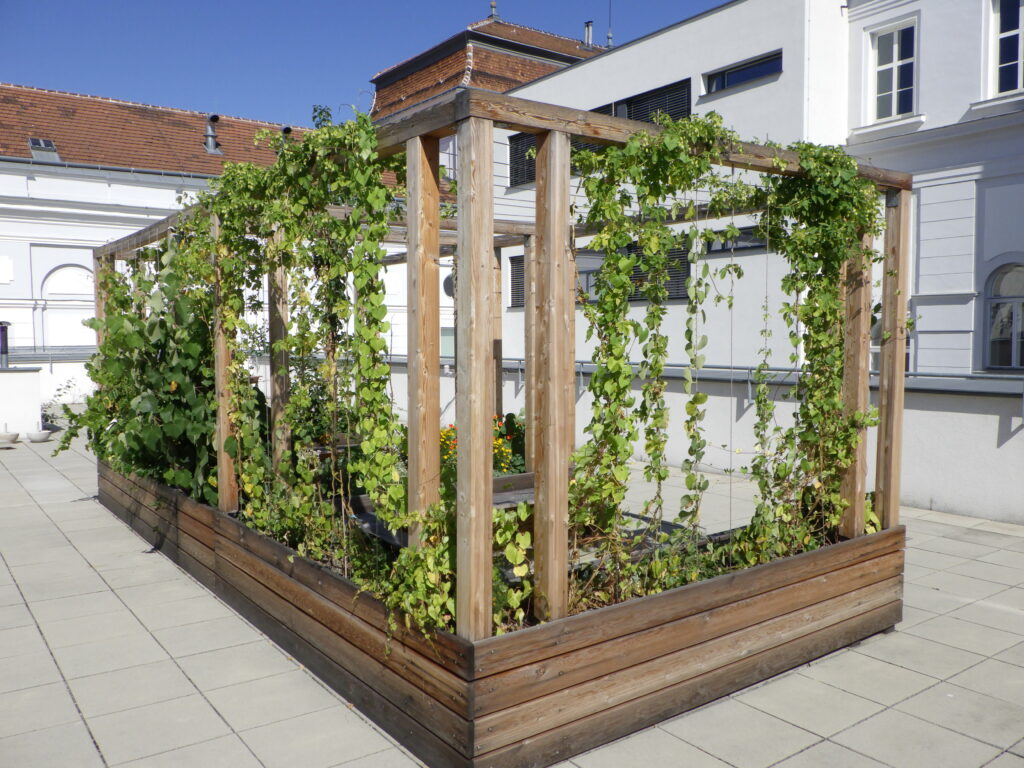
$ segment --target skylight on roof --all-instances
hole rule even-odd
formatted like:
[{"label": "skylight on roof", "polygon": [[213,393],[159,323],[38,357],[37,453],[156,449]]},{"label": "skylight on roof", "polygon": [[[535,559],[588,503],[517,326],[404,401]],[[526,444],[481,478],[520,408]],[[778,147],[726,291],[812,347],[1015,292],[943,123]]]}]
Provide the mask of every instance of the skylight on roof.
[{"label": "skylight on roof", "polygon": [[40,160],[60,160],[54,140],[32,137],[29,140],[29,146],[33,159]]}]

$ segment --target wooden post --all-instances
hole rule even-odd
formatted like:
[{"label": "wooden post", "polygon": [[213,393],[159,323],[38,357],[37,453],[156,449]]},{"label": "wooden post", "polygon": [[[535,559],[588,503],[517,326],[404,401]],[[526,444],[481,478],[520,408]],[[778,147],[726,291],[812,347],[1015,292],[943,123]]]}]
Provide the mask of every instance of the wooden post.
[{"label": "wooden post", "polygon": [[524,270],[524,314],[525,358],[525,469],[531,473],[535,468],[534,453],[534,446],[539,427],[539,420],[535,402],[537,359],[535,345],[535,324],[538,311],[535,277],[537,271],[535,263],[536,245],[536,236],[529,236],[525,239],[523,260]]},{"label": "wooden post", "polygon": [[458,384],[456,398],[458,445],[457,464],[457,634],[471,642],[492,635],[492,575],[493,553],[492,495],[494,375],[492,322],[493,282],[493,123],[487,119],[470,117],[458,123],[458,196],[459,219],[456,292],[457,334],[456,374]]},{"label": "wooden post", "polygon": [[503,402],[503,355],[502,334],[503,308],[502,257],[501,248],[494,248],[493,281],[494,300],[492,304],[492,328],[495,386],[495,414],[504,415]]},{"label": "wooden post", "polygon": [[574,402],[574,277],[570,259],[569,228],[570,141],[568,133],[548,132],[538,135],[536,171],[536,212],[535,288],[539,310],[534,320],[535,405],[537,432],[533,446],[536,483],[534,518],[535,591],[534,610],[538,619],[549,620],[566,616],[568,607],[568,479],[569,445],[566,432],[572,429]]},{"label": "wooden post", "polygon": [[[290,449],[291,437],[289,426],[281,419],[290,394],[289,351],[283,346],[287,336],[289,317],[288,296],[289,292],[287,270],[282,266],[276,266],[267,275],[270,355],[270,417],[272,448],[272,459],[275,470],[279,470],[283,454]],[[274,245],[279,258],[279,238],[275,234]]]},{"label": "wooden post", "polygon": [[[414,137],[407,142],[408,228],[407,245],[408,317],[408,503],[410,512],[420,513],[439,501],[440,463],[440,405],[439,270],[440,244],[439,139],[431,137]],[[412,548],[419,545],[423,525],[415,523],[409,527],[408,543]]]},{"label": "wooden post", "polygon": [[910,254],[910,222],[911,192],[907,190],[888,190],[886,197],[886,225],[883,281],[882,286],[882,332],[879,386],[879,422],[877,438],[875,495],[875,510],[884,529],[899,525],[901,463],[905,366],[907,339],[907,298]]},{"label": "wooden post", "polygon": [[227,388],[230,353],[227,342],[226,331],[220,316],[222,297],[222,275],[217,252],[220,229],[220,221],[214,214],[211,219],[211,235],[214,242],[214,251],[211,255],[214,267],[214,312],[213,343],[215,390],[217,405],[215,439],[217,454],[217,471],[218,509],[226,514],[238,510],[238,487],[233,458],[225,450],[225,441],[233,432],[229,414],[230,403]]},{"label": "wooden post", "polygon": [[[871,265],[859,251],[846,263],[845,278],[845,303],[843,393],[844,412],[847,417],[856,412],[866,413],[869,406],[870,331],[872,301],[871,278]],[[863,534],[866,485],[866,429],[859,430],[859,437],[852,462],[842,471],[841,496],[849,502],[840,525],[840,534],[849,539]],[[872,248],[872,236],[862,238],[861,248]]]},{"label": "wooden post", "polygon": [[[98,256],[94,250],[93,263],[95,306],[95,316],[97,320],[105,320],[107,295],[102,288],[102,283],[108,271],[114,268],[114,256]],[[96,329],[97,347],[102,343],[103,337],[102,330]]]}]

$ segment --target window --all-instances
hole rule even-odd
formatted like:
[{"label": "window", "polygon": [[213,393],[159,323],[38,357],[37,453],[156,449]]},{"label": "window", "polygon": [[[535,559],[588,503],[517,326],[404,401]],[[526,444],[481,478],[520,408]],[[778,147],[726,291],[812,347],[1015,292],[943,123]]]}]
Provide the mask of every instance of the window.
[{"label": "window", "polygon": [[510,269],[510,307],[524,307],[525,303],[525,280],[524,257],[521,255],[510,257],[509,261]]},{"label": "window", "polygon": [[1014,264],[1002,267],[994,274],[989,287],[987,302],[989,368],[1024,368],[1024,294],[1024,265]]},{"label": "window", "polygon": [[[690,82],[689,78],[618,101],[595,108],[593,112],[652,123],[657,114],[662,113],[676,120],[689,117],[691,109]],[[519,133],[509,137],[509,186],[517,186],[533,182],[535,178],[535,157],[536,137],[532,134]],[[593,149],[595,145],[573,139],[573,146],[578,149]]]},{"label": "window", "polygon": [[1024,37],[1021,26],[1023,0],[996,0],[998,13],[997,33],[997,68],[996,81],[998,93],[1007,93],[1024,88]]},{"label": "window", "polygon": [[914,113],[915,51],[916,27],[912,24],[876,34],[874,40],[875,70],[874,74],[875,94],[875,120],[881,120]]},{"label": "window", "polygon": [[748,82],[782,72],[782,52],[780,51],[752,61],[706,75],[706,91],[710,94],[741,85]]}]

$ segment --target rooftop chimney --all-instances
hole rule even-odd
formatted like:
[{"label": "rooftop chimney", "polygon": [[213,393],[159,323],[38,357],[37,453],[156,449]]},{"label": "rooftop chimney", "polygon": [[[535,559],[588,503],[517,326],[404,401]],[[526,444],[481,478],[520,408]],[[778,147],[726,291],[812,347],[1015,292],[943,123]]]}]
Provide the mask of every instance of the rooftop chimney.
[{"label": "rooftop chimney", "polygon": [[500,18],[497,12],[497,0],[491,0],[490,5],[490,16],[489,18],[497,20]]},{"label": "rooftop chimney", "polygon": [[593,41],[593,21],[584,21],[584,45],[588,48],[592,47]]},{"label": "rooftop chimney", "polygon": [[206,130],[204,136],[205,139],[204,143],[207,154],[223,154],[219,148],[220,146],[217,140],[217,136],[215,128],[215,124],[220,120],[219,115],[215,114],[210,114],[207,119]]}]

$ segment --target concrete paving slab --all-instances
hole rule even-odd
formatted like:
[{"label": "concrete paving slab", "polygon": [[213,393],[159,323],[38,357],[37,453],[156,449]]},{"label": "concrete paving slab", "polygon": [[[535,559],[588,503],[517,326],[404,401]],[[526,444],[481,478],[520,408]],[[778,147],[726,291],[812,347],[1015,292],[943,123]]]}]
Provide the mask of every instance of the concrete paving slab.
[{"label": "concrete paving slab", "polygon": [[890,706],[935,684],[935,678],[853,651],[837,653],[808,665],[800,670],[801,674],[858,696]]},{"label": "concrete paving slab", "polygon": [[63,681],[0,694],[0,738],[48,728],[62,724],[79,722],[80,718],[78,710]]},{"label": "concrete paving slab", "polygon": [[854,651],[917,672],[939,679],[945,679],[966,669],[984,660],[984,656],[906,633],[887,633],[869,638],[856,646]]},{"label": "concrete paving slab", "polygon": [[834,742],[898,768],[934,768],[938,766],[981,766],[1001,753],[1000,749],[895,710],[889,709],[833,737]]},{"label": "concrete paving slab", "polygon": [[638,755],[643,755],[644,762],[650,766],[664,766],[664,768],[727,768],[728,764],[682,740],[659,727],[655,727],[640,732],[574,758],[570,762],[579,768],[620,768],[634,763]]},{"label": "concrete paving slab", "polygon": [[48,649],[40,652],[0,659],[0,693],[8,692],[62,681],[61,674]]},{"label": "concrete paving slab", "polygon": [[1024,708],[956,685],[941,683],[897,705],[897,709],[945,728],[1001,748],[1006,749],[1024,737]]},{"label": "concrete paving slab", "polygon": [[196,689],[177,665],[170,660],[166,660],[68,680],[67,684],[85,717],[99,716],[196,694]]},{"label": "concrete paving slab", "polygon": [[989,659],[949,679],[953,684],[1006,701],[1017,706],[1024,707],[1024,668],[1005,662],[993,659]]},{"label": "concrete paving slab", "polygon": [[162,660],[167,658],[167,654],[150,634],[143,630],[132,634],[58,648],[51,649],[64,677],[68,679],[101,673]]},{"label": "concrete paving slab", "polygon": [[985,656],[992,656],[1024,641],[1023,636],[948,616],[938,616],[921,623],[901,629],[908,634],[924,638]]},{"label": "concrete paving slab", "polygon": [[0,765],[16,767],[75,768],[107,768],[100,756],[84,723],[81,720],[19,734],[0,739]]},{"label": "concrete paving slab", "polygon": [[889,768],[885,764],[829,741],[823,741],[777,764],[777,768]]},{"label": "concrete paving slab", "polygon": [[182,768],[194,766],[198,768],[263,768],[262,765],[237,735],[232,734],[121,764],[118,768]]},{"label": "concrete paving slab", "polygon": [[293,671],[273,676],[216,689],[205,695],[236,731],[241,731],[337,706],[337,699],[322,686],[303,671]]},{"label": "concrete paving slab", "polygon": [[200,690],[206,691],[255,680],[298,669],[298,664],[270,643],[262,640],[255,642],[188,656],[179,660],[180,667]]}]

